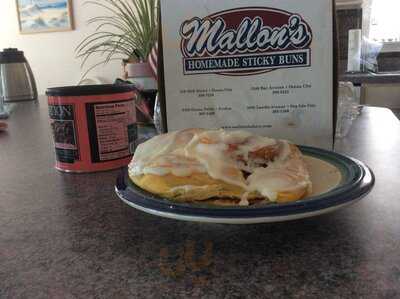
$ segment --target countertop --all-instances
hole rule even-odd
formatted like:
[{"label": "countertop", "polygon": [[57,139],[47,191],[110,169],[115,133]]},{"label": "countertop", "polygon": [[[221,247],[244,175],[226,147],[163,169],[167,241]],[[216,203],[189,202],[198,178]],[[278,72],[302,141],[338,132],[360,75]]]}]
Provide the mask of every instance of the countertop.
[{"label": "countertop", "polygon": [[400,84],[400,72],[384,72],[382,73],[346,73],[341,75],[340,77],[340,81],[349,81],[353,83],[354,84],[359,84],[357,85],[364,84]]},{"label": "countertop", "polygon": [[400,123],[390,110],[379,108],[365,108],[362,115],[356,122],[349,136],[337,143],[336,150],[364,161],[374,170],[377,180],[375,188],[365,199],[350,207],[331,214],[298,221],[272,224],[237,226],[180,222],[151,216],[131,208],[120,201],[114,193],[114,185],[118,171],[89,174],[64,174],[53,169],[54,156],[45,99],[41,98],[40,103],[22,103],[17,105],[8,122],[8,133],[0,133],[0,298],[400,298],[400,149]]}]

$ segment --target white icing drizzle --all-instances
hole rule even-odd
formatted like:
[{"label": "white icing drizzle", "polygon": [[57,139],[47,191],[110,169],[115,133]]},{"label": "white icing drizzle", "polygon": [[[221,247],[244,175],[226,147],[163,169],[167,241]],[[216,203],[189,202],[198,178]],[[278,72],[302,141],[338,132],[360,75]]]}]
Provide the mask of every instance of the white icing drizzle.
[{"label": "white icing drizzle", "polygon": [[254,135],[246,131],[235,131],[231,132],[220,130],[219,130],[217,134],[220,134],[220,136],[218,136],[223,143],[228,144],[240,144],[245,142],[246,140]]},{"label": "white icing drizzle", "polygon": [[203,131],[199,129],[187,129],[189,130],[178,131],[156,136],[141,144],[137,147],[133,158],[129,166],[129,171],[132,175],[136,176],[149,173],[157,175],[165,175],[171,173],[183,173],[182,168],[186,169],[192,167],[194,171],[187,171],[183,174],[181,176],[189,175],[194,172],[205,172],[205,168],[195,160],[191,161],[184,159],[184,148],[197,132]]},{"label": "white icing drizzle", "polygon": [[245,192],[241,197],[239,204],[239,206],[249,206],[248,195],[249,197],[250,192]]},{"label": "white icing drizzle", "polygon": [[242,155],[246,162],[249,158],[248,156],[250,152],[254,152],[262,148],[276,145],[277,141],[273,139],[266,137],[256,136],[254,135],[250,137],[252,138],[248,138],[247,142],[242,144],[239,144],[238,147],[237,153]]},{"label": "white icing drizzle", "polygon": [[[294,156],[289,142],[284,140],[277,140],[261,136],[257,136],[245,131],[237,131],[231,132],[220,130],[211,130],[191,129],[158,136],[138,146],[133,159],[129,166],[130,173],[134,175],[151,174],[163,176],[169,174],[182,177],[189,176],[194,173],[206,173],[215,179],[221,180],[227,183],[242,187],[245,191],[240,201],[240,205],[248,205],[248,195],[252,192],[257,192],[271,201],[277,201],[279,192],[286,192],[295,191],[311,185],[305,165],[300,155]],[[277,153],[272,160],[268,160],[263,155],[263,150]],[[176,190],[189,190],[201,188],[196,186],[178,186]],[[241,170],[248,172],[249,176],[245,179]],[[257,151],[261,151],[261,156],[254,155]]]},{"label": "white icing drizzle", "polygon": [[241,187],[246,189],[246,184],[241,172],[232,157],[226,154],[230,146],[217,138],[221,136],[217,134],[222,131],[208,131],[195,136],[185,149],[186,156],[198,160],[207,170],[207,172],[212,178],[221,180]]},{"label": "white icing drizzle", "polygon": [[290,154],[291,153],[290,144],[289,142],[285,140],[281,140],[280,145],[280,149],[279,154],[277,158],[277,160],[282,161],[286,160]]},{"label": "white icing drizzle", "polygon": [[304,188],[307,184],[304,180],[304,178],[291,172],[286,169],[262,168],[257,168],[254,173],[249,176],[247,180],[249,184],[249,190],[257,191],[261,194],[266,197],[271,201],[276,201],[278,198],[278,192],[286,192],[295,191]]},{"label": "white icing drizzle", "polygon": [[183,186],[179,186],[171,188],[170,191],[174,193],[175,192],[183,191],[186,192],[194,191],[199,190],[207,190],[208,188],[208,186],[203,186],[185,185],[181,185]]}]

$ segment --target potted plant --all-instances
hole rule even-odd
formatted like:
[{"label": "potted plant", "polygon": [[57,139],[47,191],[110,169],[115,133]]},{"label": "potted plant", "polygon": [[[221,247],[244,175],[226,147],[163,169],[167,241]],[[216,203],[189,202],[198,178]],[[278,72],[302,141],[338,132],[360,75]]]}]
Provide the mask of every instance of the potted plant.
[{"label": "potted plant", "polygon": [[102,64],[105,64],[112,60],[121,60],[124,67],[124,77],[129,79],[134,82],[138,79],[140,85],[145,89],[156,89],[157,84],[151,75],[150,67],[147,62],[149,54],[156,42],[158,29],[157,22],[157,0],[90,0],[85,3],[97,6],[106,10],[110,14],[94,17],[88,20],[88,25],[93,24],[97,25],[95,32],[86,37],[77,47],[77,57],[82,59],[82,67],[86,66],[89,58],[99,53],[103,60],[89,67],[87,71],[84,73],[83,78],[94,68]]}]

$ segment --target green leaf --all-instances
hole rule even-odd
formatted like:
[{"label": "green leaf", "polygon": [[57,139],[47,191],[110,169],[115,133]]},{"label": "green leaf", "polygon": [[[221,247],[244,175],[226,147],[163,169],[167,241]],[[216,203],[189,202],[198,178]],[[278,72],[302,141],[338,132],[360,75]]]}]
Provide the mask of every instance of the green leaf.
[{"label": "green leaf", "polygon": [[84,5],[97,6],[108,12],[111,15],[101,15],[90,19],[86,22],[89,26],[96,25],[95,32],[89,35],[81,41],[75,49],[77,58],[82,59],[81,67],[84,67],[89,58],[95,55],[105,56],[101,63],[97,63],[88,69],[90,70],[99,65],[105,64],[112,60],[126,58],[135,57],[140,60],[146,61],[149,54],[157,39],[158,28],[157,15],[157,0],[87,0]]}]

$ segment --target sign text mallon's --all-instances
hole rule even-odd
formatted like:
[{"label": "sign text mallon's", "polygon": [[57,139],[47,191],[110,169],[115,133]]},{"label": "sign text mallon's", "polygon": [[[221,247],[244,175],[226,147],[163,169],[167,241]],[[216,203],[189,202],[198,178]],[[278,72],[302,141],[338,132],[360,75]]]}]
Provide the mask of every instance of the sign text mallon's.
[{"label": "sign text mallon's", "polygon": [[312,34],[311,28],[300,15],[277,9],[251,7],[224,11],[202,18],[195,17],[184,22],[180,28],[181,44],[181,49],[183,56],[183,70],[186,75],[206,73],[212,73],[228,75],[244,75],[257,74],[282,68],[305,67],[310,66]]}]

